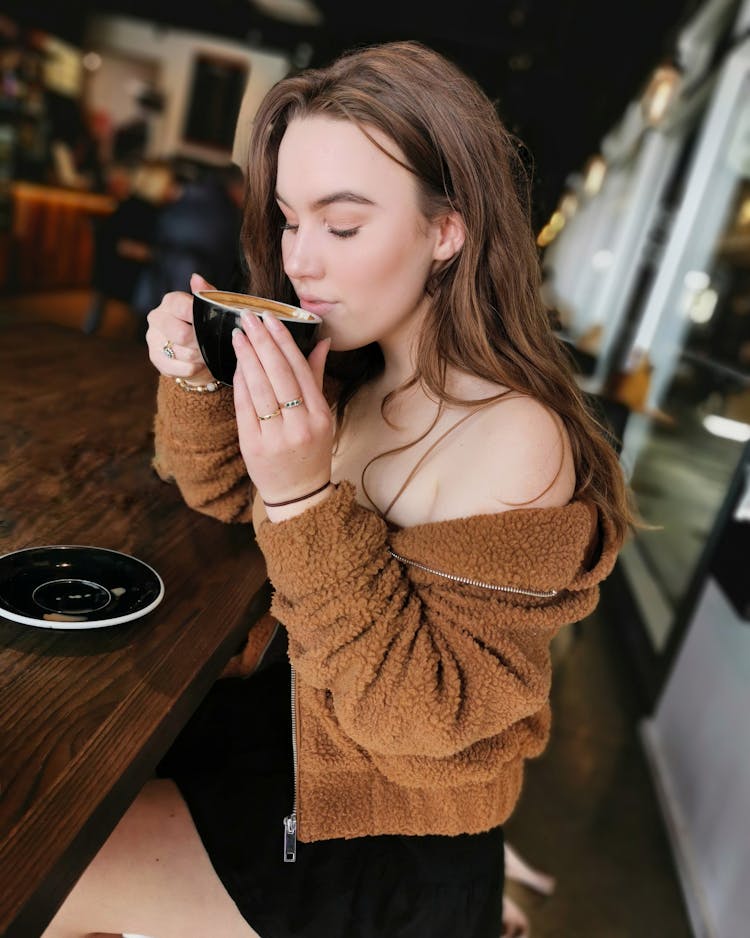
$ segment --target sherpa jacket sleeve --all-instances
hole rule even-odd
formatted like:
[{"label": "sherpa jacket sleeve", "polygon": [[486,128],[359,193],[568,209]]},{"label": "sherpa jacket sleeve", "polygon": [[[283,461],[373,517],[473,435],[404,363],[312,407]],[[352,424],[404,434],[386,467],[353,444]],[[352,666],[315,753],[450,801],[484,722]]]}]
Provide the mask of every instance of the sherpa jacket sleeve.
[{"label": "sherpa jacket sleeve", "polygon": [[[459,753],[481,740],[497,736],[547,706],[550,679],[549,640],[562,625],[581,619],[594,608],[598,595],[596,584],[611,568],[616,550],[608,546],[592,570],[585,569],[592,539],[591,506],[575,502],[569,508],[516,511],[424,525],[390,534],[382,519],[356,502],[354,486],[344,481],[327,500],[284,522],[263,522],[256,533],[275,592],[272,609],[290,633],[289,656],[303,680],[328,694],[339,724],[352,740],[374,755],[442,758]],[[558,592],[554,596],[531,597],[463,584],[398,561],[389,551],[389,540],[396,553],[419,553],[422,565],[506,585]]]},{"label": "sherpa jacket sleeve", "polygon": [[254,490],[239,448],[232,390],[224,387],[217,392],[200,394],[183,391],[169,378],[162,376],[159,380],[154,428],[154,469],[163,480],[176,483],[186,503],[195,510],[227,522],[251,522]]}]

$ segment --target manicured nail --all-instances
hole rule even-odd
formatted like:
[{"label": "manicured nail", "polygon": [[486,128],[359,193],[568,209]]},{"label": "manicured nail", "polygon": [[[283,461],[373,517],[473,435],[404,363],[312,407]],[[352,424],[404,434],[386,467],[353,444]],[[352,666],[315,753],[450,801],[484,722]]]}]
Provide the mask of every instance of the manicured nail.
[{"label": "manicured nail", "polygon": [[260,324],[256,315],[243,310],[241,314],[241,321],[252,331],[256,331],[260,328]]},{"label": "manicured nail", "polygon": [[261,317],[267,328],[272,332],[279,332],[283,327],[282,323],[272,314],[265,314]]},{"label": "manicured nail", "polygon": [[238,327],[235,327],[232,331],[232,338],[233,342],[238,341],[240,337],[244,335],[243,331]]}]

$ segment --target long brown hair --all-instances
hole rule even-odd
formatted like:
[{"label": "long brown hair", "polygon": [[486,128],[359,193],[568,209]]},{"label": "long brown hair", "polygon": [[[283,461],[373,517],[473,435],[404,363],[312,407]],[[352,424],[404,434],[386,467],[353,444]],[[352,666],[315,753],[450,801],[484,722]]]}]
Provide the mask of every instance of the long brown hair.
[{"label": "long brown hair", "polygon": [[[249,148],[247,197],[242,237],[252,292],[296,302],[291,285],[284,274],[279,243],[283,218],[275,198],[278,149],[285,130],[292,118],[314,114],[355,122],[364,132],[376,127],[399,146],[406,168],[416,176],[422,211],[429,220],[457,210],[467,230],[462,250],[433,273],[425,287],[432,300],[418,344],[415,373],[402,389],[419,382],[440,401],[465,406],[480,402],[455,399],[445,388],[448,368],[475,375],[536,399],[562,418],[570,438],[576,474],[576,497],[595,502],[623,538],[633,519],[629,496],[617,457],[601,427],[587,407],[574,378],[568,355],[553,331],[541,297],[539,260],[530,222],[528,179],[516,139],[506,131],[491,102],[474,81],[440,55],[417,42],[395,42],[349,52],[327,68],[306,71],[282,80],[268,92],[256,115]],[[382,371],[385,362],[376,343],[359,350],[329,355],[329,370],[341,380],[336,412],[341,426],[346,407],[356,390]]]}]

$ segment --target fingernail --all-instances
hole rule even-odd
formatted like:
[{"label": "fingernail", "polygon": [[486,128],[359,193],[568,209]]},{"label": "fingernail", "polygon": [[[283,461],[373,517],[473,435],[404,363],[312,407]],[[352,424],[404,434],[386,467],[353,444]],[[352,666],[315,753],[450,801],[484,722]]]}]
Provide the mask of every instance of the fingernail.
[{"label": "fingernail", "polygon": [[243,336],[243,332],[239,327],[235,327],[232,331],[232,340],[235,341],[240,337]]},{"label": "fingernail", "polygon": [[272,331],[278,331],[283,328],[282,323],[272,314],[266,314],[261,317],[266,326]]},{"label": "fingernail", "polygon": [[242,322],[246,325],[252,330],[256,330],[260,328],[260,324],[256,315],[243,310],[241,314],[241,318]]}]

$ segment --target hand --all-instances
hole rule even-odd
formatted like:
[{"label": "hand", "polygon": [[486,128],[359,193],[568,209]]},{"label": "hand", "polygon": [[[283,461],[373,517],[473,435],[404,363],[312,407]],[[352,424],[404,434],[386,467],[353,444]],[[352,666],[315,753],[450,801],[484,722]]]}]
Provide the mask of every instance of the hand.
[{"label": "hand", "polygon": [[[181,377],[198,384],[208,383],[213,379],[202,359],[193,328],[192,295],[184,292],[172,292],[165,295],[160,304],[147,315],[148,327],[146,338],[150,360],[161,374],[172,377]],[[193,274],[190,281],[191,288],[195,290],[210,290],[215,289],[198,274]],[[164,348],[172,349],[174,358],[167,355]]]},{"label": "hand", "polygon": [[[263,500],[268,502],[285,501],[312,492],[331,478],[333,419],[322,389],[325,362],[330,345],[329,338],[319,342],[306,360],[281,321],[269,314],[264,321],[250,312],[242,315],[243,329],[235,331],[233,341],[238,363],[234,378],[234,398],[241,452],[249,473]],[[269,509],[269,519],[276,520],[299,513],[314,503],[313,499],[282,509]],[[284,403],[300,400],[302,404],[284,408]],[[315,500],[331,494],[329,489]]]}]

